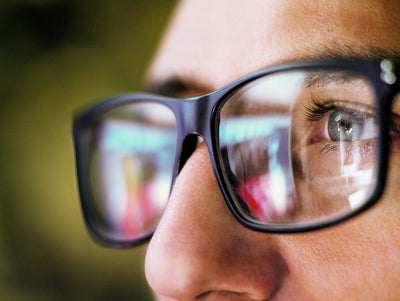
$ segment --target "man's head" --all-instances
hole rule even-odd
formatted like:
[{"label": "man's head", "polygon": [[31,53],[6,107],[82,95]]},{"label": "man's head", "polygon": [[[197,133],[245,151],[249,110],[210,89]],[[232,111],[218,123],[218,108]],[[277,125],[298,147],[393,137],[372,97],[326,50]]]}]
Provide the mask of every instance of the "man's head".
[{"label": "man's head", "polygon": [[106,243],[116,246],[131,246],[152,236],[147,250],[145,268],[148,282],[160,300],[400,300],[400,208],[398,179],[400,175],[400,108],[399,101],[400,5],[397,1],[371,0],[356,1],[254,0],[188,0],[181,3],[148,74],[148,93],[122,95],[97,104],[78,117],[74,124],[80,190],[85,218],[92,233]]},{"label": "man's head", "polygon": [[[350,221],[320,231],[298,234],[270,234],[255,232],[240,225],[228,210],[214,176],[207,148],[200,144],[181,170],[173,188],[167,208],[149,245],[146,260],[146,275],[159,300],[275,300],[397,300],[400,296],[400,237],[398,233],[400,208],[397,182],[400,165],[397,149],[393,148],[386,193],[375,207]],[[173,91],[175,97],[204,94],[215,90],[244,75],[268,66],[294,61],[336,58],[396,58],[400,52],[400,5],[394,1],[250,1],[182,1],[149,73],[149,81],[163,91]]]}]

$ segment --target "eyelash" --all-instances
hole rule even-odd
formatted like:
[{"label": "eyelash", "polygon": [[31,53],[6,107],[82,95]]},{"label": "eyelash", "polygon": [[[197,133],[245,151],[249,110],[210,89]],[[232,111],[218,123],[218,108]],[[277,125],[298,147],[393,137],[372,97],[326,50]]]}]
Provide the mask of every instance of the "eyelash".
[{"label": "eyelash", "polygon": [[323,103],[317,99],[312,97],[312,101],[310,105],[306,105],[305,108],[304,114],[308,121],[315,122],[319,121],[324,117],[325,117],[327,113],[332,112],[336,109],[338,108],[338,106],[331,103],[329,104]]},{"label": "eyelash", "polygon": [[[350,105],[337,105],[334,103],[345,103],[342,101],[336,101],[330,100],[328,101],[324,100],[320,100],[314,97],[313,96],[312,101],[309,105],[305,106],[304,114],[307,120],[311,122],[318,122],[320,121],[331,113],[339,110],[343,110],[351,112],[352,110],[356,114],[360,114],[357,110],[353,110]],[[338,146],[337,144],[333,142],[325,141],[325,143],[321,150],[321,153],[328,153],[337,150]],[[345,147],[347,152],[352,152],[354,145],[349,145],[343,146],[342,144],[341,148]],[[373,115],[367,112],[366,112],[361,114],[367,116],[367,115]]]},{"label": "eyelash", "polygon": [[398,135],[400,134],[400,124],[397,124],[392,121],[390,124],[389,128],[389,132],[391,136]]},{"label": "eyelash", "polygon": [[[339,109],[340,107],[332,102],[331,100],[328,104],[325,100],[324,102],[314,97],[313,96],[311,103],[311,104],[305,106],[304,109],[304,116],[306,117],[307,121],[315,122],[319,121],[323,118],[329,113]],[[339,101],[334,101],[337,102]]]}]

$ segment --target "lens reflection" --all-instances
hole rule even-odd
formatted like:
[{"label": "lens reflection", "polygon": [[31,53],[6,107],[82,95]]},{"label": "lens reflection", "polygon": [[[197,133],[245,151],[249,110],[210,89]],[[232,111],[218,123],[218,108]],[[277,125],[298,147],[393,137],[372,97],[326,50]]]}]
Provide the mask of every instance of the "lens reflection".
[{"label": "lens reflection", "polygon": [[112,239],[137,239],[147,235],[155,229],[168,199],[172,178],[177,139],[175,119],[172,111],[163,105],[152,103],[138,103],[121,106],[99,117],[97,124],[92,131],[92,141],[91,150],[92,154],[91,171],[91,183],[92,193],[94,197],[92,207],[97,228],[106,236]]},{"label": "lens reflection", "polygon": [[253,222],[282,224],[306,222],[334,218],[355,210],[367,202],[375,188],[377,168],[378,123],[376,119],[376,98],[372,86],[367,80],[356,74],[342,71],[303,71],[299,70],[268,75],[254,81],[239,89],[225,102],[220,111],[219,135],[221,152],[221,160],[226,174],[225,181],[229,182],[236,205],[242,214]]}]

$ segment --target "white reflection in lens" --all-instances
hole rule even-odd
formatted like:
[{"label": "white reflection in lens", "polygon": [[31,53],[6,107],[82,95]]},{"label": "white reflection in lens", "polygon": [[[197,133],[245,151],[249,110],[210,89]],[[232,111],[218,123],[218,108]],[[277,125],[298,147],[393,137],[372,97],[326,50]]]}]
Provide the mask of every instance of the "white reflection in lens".
[{"label": "white reflection in lens", "polygon": [[304,72],[290,72],[288,73],[281,73],[269,75],[256,81],[254,85],[251,85],[251,88],[246,91],[246,98],[252,99],[252,102],[265,102],[266,104],[270,104],[277,103],[287,105],[291,105],[294,99],[297,99],[302,90],[301,84],[305,77]]},{"label": "white reflection in lens", "polygon": [[352,176],[353,186],[360,187],[356,191],[349,196],[348,200],[351,208],[356,209],[365,204],[371,193],[371,187],[374,187],[374,172],[373,168],[369,168],[371,169],[363,170],[353,171]]},{"label": "white reflection in lens", "polygon": [[367,193],[365,189],[360,189],[349,196],[349,202],[351,209],[356,209],[363,205],[364,204],[367,197]]},{"label": "white reflection in lens", "polygon": [[348,149],[347,151],[344,146],[340,148],[341,162],[341,172],[342,176],[346,179],[346,183],[347,187],[356,187],[356,191],[351,194],[348,198],[349,204],[352,209],[358,208],[364,204],[368,198],[370,193],[370,188],[374,181],[373,179],[374,175],[374,170],[375,169],[371,168],[364,170],[361,169],[362,160],[360,156],[354,155],[352,159],[352,163],[348,164],[344,161],[348,160]]},{"label": "white reflection in lens", "polygon": [[279,146],[279,139],[271,139],[270,147],[269,150],[271,161],[270,165],[271,169],[271,191],[272,201],[276,211],[280,214],[285,213],[289,206],[287,205],[288,200],[288,196],[287,185],[284,173],[279,162],[277,157]]}]

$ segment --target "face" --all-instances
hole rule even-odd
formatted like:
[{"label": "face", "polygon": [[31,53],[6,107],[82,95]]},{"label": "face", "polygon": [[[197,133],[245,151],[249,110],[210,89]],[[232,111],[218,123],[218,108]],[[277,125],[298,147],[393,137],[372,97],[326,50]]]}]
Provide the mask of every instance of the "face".
[{"label": "face", "polygon": [[[298,234],[271,234],[255,232],[240,225],[229,211],[217,185],[206,146],[200,144],[183,168],[176,181],[165,213],[148,247],[145,266],[147,279],[159,300],[400,300],[400,208],[398,183],[400,159],[396,145],[392,148],[389,177],[385,194],[375,207],[350,221],[322,230]],[[210,0],[196,1],[187,0],[181,4],[151,69],[149,80],[166,84],[172,79],[180,79],[179,89],[173,89],[181,97],[213,91],[239,77],[270,65],[300,60],[333,57],[370,57],[378,55],[394,55],[400,53],[400,5],[395,1],[372,0],[362,1],[282,1],[243,1],[239,0],[219,1]]]}]

